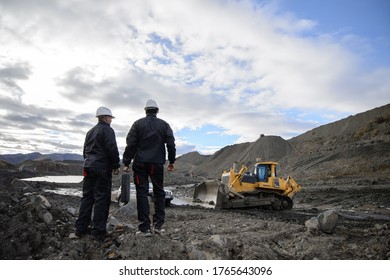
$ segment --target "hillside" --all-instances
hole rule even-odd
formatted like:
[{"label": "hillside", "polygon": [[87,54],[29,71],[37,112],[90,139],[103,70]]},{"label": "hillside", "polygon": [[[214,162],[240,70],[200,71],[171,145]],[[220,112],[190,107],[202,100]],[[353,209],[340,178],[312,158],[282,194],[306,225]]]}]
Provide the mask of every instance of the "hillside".
[{"label": "hillside", "polygon": [[17,165],[23,162],[28,161],[36,160],[37,161],[45,160],[62,161],[83,161],[83,159],[82,155],[75,154],[61,153],[43,154],[36,152],[32,153],[24,154],[21,153],[13,154],[6,154],[0,155],[0,160],[7,162],[14,165]]},{"label": "hillside", "polygon": [[389,182],[390,166],[390,104],[367,111],[314,129],[294,138],[288,141],[300,152],[298,156],[286,159],[285,162],[290,169],[304,178],[317,180],[320,179],[348,179],[353,180],[357,178],[368,180],[373,183],[384,180]]},{"label": "hillside", "polygon": [[[335,180],[341,181],[345,179],[347,184],[353,181],[368,181],[369,183],[390,182],[390,104],[328,124],[318,127],[292,139],[286,140],[278,136],[262,136],[256,142],[232,145],[223,148],[210,157],[199,164],[193,164],[190,171],[197,176],[209,178],[219,178],[223,170],[228,170],[235,161],[240,165],[245,164],[249,167],[259,158],[266,161],[278,161],[280,169],[279,175],[292,175],[301,182],[319,183],[325,181],[329,183]],[[177,166],[181,165],[182,159],[178,158]],[[185,167],[190,163],[185,162]]]}]

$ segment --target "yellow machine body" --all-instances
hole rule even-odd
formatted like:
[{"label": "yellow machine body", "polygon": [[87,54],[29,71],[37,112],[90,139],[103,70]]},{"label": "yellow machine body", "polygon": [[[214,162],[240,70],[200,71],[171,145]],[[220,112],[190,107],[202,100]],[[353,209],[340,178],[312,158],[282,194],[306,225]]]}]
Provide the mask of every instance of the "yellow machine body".
[{"label": "yellow machine body", "polygon": [[281,177],[277,177],[277,162],[257,162],[254,167],[252,172],[247,172],[247,168],[244,164],[239,171],[235,171],[235,166],[228,171],[223,172],[220,182],[216,181],[209,181],[203,182],[195,188],[194,199],[196,200],[214,204],[216,208],[239,208],[250,207],[269,206],[275,210],[291,209],[293,205],[292,199],[296,193],[300,191],[301,187],[290,175],[285,179]]}]

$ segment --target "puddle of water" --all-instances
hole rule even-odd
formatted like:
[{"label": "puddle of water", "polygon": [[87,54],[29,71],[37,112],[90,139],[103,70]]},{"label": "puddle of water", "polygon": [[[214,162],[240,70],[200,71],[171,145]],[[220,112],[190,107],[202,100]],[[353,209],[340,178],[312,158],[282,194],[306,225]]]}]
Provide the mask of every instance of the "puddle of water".
[{"label": "puddle of water", "polygon": [[184,206],[182,205],[196,206],[200,206],[206,208],[215,208],[215,206],[210,204],[206,203],[193,202],[193,198],[180,198],[174,197],[174,198],[171,203],[174,205],[179,205]]},{"label": "puddle of water", "polygon": [[[81,183],[83,179],[83,176],[71,175],[66,176],[50,176],[36,177],[21,179],[27,181],[34,181],[58,183]],[[181,205],[200,206],[206,208],[214,208],[214,205],[209,205],[211,204],[205,203],[193,202],[193,198],[181,197],[182,198],[174,197],[171,203],[174,205]],[[82,197],[82,188],[63,188],[59,187],[54,189],[47,189],[44,191],[61,195],[68,195],[73,196]],[[120,187],[118,188],[113,187],[111,198],[111,201],[117,202],[120,191]],[[136,196],[135,190],[135,186],[131,183],[130,192],[130,199],[134,200]],[[169,186],[165,189],[171,189]]]},{"label": "puddle of water", "polygon": [[[57,188],[55,189],[45,189],[45,192],[53,193],[61,195],[66,195],[71,196],[82,197],[82,188]],[[111,197],[111,201],[114,202],[118,202],[118,194],[117,190],[112,190]],[[131,194],[130,199],[135,199],[135,195]]]},{"label": "puddle of water", "polygon": [[47,189],[44,191],[61,195],[65,195],[81,197],[82,195],[82,191],[81,189],[71,188],[58,188],[54,189]]},{"label": "puddle of water", "polygon": [[75,175],[69,175],[65,176],[51,176],[35,177],[22,179],[22,180],[27,181],[38,181],[43,182],[41,181],[56,183],[81,183],[83,179],[83,176]]}]

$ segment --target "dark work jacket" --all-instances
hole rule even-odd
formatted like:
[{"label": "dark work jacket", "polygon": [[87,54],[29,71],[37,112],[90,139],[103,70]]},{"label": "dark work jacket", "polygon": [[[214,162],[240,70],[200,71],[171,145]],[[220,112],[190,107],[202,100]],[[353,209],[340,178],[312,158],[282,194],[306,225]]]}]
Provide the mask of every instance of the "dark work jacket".
[{"label": "dark work jacket", "polygon": [[126,141],[127,146],[123,155],[123,161],[124,165],[129,165],[133,159],[137,163],[155,163],[164,164],[166,160],[166,147],[168,152],[168,162],[174,164],[176,156],[175,139],[170,125],[164,120],[157,118],[155,114],[148,114],[147,116],[134,122],[127,136]]},{"label": "dark work jacket", "polygon": [[109,170],[116,169],[120,167],[120,163],[119,154],[117,146],[116,139],[114,131],[110,126],[110,125],[103,121],[99,121],[91,130],[89,130],[86,136],[83,150],[84,162],[84,168],[87,168],[99,170]]}]

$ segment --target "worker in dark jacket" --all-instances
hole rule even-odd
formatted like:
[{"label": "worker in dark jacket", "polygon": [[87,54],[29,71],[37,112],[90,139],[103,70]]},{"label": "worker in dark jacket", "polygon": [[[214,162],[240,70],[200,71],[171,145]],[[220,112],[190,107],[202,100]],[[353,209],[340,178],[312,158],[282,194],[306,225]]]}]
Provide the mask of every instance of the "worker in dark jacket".
[{"label": "worker in dark jacket", "polygon": [[75,235],[81,237],[87,233],[91,221],[92,211],[93,213],[91,236],[97,239],[102,239],[107,236],[106,225],[108,217],[111,199],[112,173],[119,174],[120,160],[114,131],[110,126],[111,122],[114,117],[109,109],[104,107],[98,107],[96,114],[98,122],[86,135],[83,151],[84,161],[83,167],[84,171],[83,190],[83,194],[80,205],[79,216],[75,223],[76,231]]},{"label": "worker in dark jacket", "polygon": [[[165,193],[163,185],[164,175],[164,165],[166,161],[166,148],[168,152],[168,165],[167,170],[171,172],[174,168],[174,164],[176,155],[175,140],[172,129],[168,123],[161,119],[157,118],[158,108],[157,103],[153,100],[148,100],[145,107],[146,117],[140,119],[134,122],[126,138],[126,147],[123,155],[124,171],[129,172],[130,170],[129,165],[133,159],[134,182],[136,186],[137,207],[139,224],[139,229],[138,233],[142,233],[146,236],[151,236],[152,230],[157,234],[161,234],[163,225],[165,220]],[[150,213],[148,196],[149,188],[149,176],[153,186],[154,205],[153,228],[151,228]]]}]

